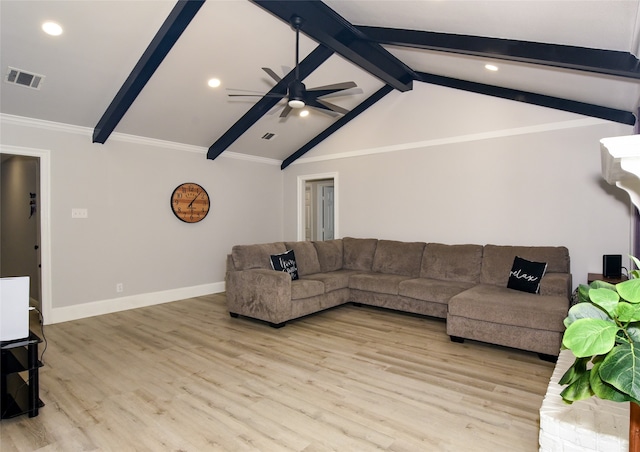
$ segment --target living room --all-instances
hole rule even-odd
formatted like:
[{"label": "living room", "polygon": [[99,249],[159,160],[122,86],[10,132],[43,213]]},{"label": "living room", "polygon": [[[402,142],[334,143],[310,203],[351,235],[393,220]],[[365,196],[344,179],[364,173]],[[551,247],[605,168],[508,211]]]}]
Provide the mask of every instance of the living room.
[{"label": "living room", "polygon": [[[628,254],[632,246],[633,215],[627,194],[601,179],[600,142],[602,138],[634,134],[632,126],[578,114],[417,82],[409,93],[392,92],[282,172],[279,159],[226,152],[215,160],[206,160],[207,147],[116,133],[104,144],[91,143],[92,128],[2,112],[1,119],[0,149],[3,154],[35,156],[41,160],[42,306],[46,324],[56,324],[135,308],[224,292],[225,258],[233,245],[298,239],[300,208],[298,179],[332,174],[336,181],[336,227],[338,235],[427,242],[566,246],[570,251],[573,285],[586,282],[588,272],[601,272],[603,254]],[[170,210],[169,199],[174,187],[189,181],[200,183],[209,193],[212,208],[204,220],[193,225],[179,221]],[[87,209],[88,218],[71,218],[71,210],[77,208]]]}]

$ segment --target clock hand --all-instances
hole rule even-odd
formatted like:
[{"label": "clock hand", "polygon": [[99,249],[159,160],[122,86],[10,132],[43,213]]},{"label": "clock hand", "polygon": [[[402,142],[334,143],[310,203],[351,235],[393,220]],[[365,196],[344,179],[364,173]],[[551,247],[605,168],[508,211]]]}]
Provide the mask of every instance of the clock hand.
[{"label": "clock hand", "polygon": [[194,201],[204,192],[200,192],[189,204],[187,207],[187,208],[191,208],[193,203],[194,203]]}]

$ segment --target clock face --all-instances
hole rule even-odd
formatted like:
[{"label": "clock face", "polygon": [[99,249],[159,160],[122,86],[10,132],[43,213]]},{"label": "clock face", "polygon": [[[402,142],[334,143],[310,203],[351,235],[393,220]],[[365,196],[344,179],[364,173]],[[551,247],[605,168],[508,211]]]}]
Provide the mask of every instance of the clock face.
[{"label": "clock face", "polygon": [[200,221],[205,218],[209,211],[210,205],[210,200],[206,190],[196,183],[184,183],[175,188],[171,196],[171,208],[175,215],[181,220],[188,223],[195,223]]}]

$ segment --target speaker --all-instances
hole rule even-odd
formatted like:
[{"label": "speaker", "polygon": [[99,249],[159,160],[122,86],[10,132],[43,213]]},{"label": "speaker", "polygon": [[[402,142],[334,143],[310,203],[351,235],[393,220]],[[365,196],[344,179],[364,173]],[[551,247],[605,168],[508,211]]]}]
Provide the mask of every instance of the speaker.
[{"label": "speaker", "polygon": [[0,341],[7,341],[25,338],[29,336],[29,276],[15,277],[0,278]]},{"label": "speaker", "polygon": [[622,255],[603,255],[603,276],[606,278],[620,278],[622,273]]}]

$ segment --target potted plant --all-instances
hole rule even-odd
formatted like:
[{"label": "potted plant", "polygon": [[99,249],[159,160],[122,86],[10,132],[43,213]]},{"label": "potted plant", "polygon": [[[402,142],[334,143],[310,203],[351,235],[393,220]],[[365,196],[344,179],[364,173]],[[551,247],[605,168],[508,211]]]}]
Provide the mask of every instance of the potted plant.
[{"label": "potted plant", "polygon": [[[562,342],[563,348],[571,350],[576,358],[573,364],[558,382],[567,387],[560,393],[564,401],[570,403],[594,396],[607,400],[618,402],[630,402],[631,414],[630,437],[630,451],[639,450],[633,447],[640,447],[640,427],[634,426],[634,417],[640,414],[640,271],[634,270],[629,273],[629,280],[614,285],[603,281],[595,281],[588,285],[580,285],[578,289],[579,302],[570,309],[564,322],[566,329]],[[637,268],[640,268],[640,260],[630,255]],[[637,441],[638,446],[631,446]]]}]

